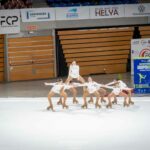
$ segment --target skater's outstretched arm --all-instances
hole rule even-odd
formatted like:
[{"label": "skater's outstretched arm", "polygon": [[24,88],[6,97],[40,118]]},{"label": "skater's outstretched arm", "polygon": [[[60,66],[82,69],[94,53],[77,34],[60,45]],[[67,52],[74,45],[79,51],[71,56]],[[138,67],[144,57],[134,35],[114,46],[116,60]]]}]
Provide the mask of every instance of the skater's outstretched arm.
[{"label": "skater's outstretched arm", "polygon": [[48,83],[47,82],[43,83],[47,86],[50,85],[48,86],[53,86],[57,84],[55,83]]}]

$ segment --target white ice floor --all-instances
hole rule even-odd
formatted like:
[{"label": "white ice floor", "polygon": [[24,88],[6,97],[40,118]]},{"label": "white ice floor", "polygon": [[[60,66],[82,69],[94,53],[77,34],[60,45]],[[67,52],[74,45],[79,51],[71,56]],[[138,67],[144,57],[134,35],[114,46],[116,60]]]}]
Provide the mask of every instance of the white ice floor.
[{"label": "white ice floor", "polygon": [[[150,97],[133,97],[134,102],[135,100],[135,105],[128,108],[123,108],[122,103],[122,98],[119,98],[119,104],[114,106],[113,105],[113,109],[106,109],[104,103],[102,109],[95,109],[93,105],[89,105],[89,109],[85,110],[80,108],[82,102],[82,98],[77,98],[81,101],[78,105],[72,104],[71,99],[67,100],[70,107],[68,110],[62,110],[61,106],[55,106],[56,112],[46,111],[45,109],[48,103],[46,97],[44,98],[0,98],[0,150],[150,150]],[[53,100],[55,104],[58,98],[54,98]]]}]

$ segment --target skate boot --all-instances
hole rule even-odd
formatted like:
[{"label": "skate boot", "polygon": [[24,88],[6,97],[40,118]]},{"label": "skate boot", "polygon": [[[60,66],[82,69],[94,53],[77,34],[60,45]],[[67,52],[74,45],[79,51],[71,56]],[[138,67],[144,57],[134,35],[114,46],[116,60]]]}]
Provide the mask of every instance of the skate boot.
[{"label": "skate boot", "polygon": [[68,109],[68,105],[64,104],[63,107],[63,109]]},{"label": "skate boot", "polygon": [[114,101],[112,101],[112,104],[117,104],[117,99],[114,99]]},{"label": "skate boot", "polygon": [[101,108],[101,105],[97,103],[95,104],[95,108]]},{"label": "skate boot", "polygon": [[87,104],[85,104],[81,106],[83,109],[87,109]]},{"label": "skate boot", "polygon": [[94,103],[93,99],[91,99],[87,102],[90,104],[93,104]]},{"label": "skate boot", "polygon": [[129,104],[126,102],[124,102],[123,106],[125,107],[129,107]]},{"label": "skate boot", "polygon": [[62,105],[62,100],[60,99],[57,103],[57,105]]},{"label": "skate boot", "polygon": [[129,104],[134,105],[134,102],[130,100],[129,99]]},{"label": "skate boot", "polygon": [[74,99],[73,100],[73,104],[78,104],[78,100]]},{"label": "skate boot", "polygon": [[112,108],[112,104],[110,103],[106,105],[106,108]]},{"label": "skate boot", "polygon": [[48,110],[52,109],[50,110],[54,111],[53,106],[49,106],[48,105],[47,110]]},{"label": "skate boot", "polygon": [[106,100],[105,99],[101,99],[102,104],[103,103],[106,103]]}]

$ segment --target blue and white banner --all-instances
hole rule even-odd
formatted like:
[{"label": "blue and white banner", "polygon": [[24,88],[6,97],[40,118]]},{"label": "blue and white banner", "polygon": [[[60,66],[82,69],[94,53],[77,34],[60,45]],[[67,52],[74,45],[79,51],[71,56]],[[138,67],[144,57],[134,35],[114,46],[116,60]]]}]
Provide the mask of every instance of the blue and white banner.
[{"label": "blue and white banner", "polygon": [[125,5],[125,17],[139,17],[142,16],[140,17],[146,16],[150,16],[150,3],[141,3],[139,4]]},{"label": "blue and white banner", "polygon": [[150,93],[150,59],[135,59],[134,62],[134,89],[135,87],[134,92],[137,93],[141,94]]},{"label": "blue and white banner", "polygon": [[91,6],[90,9],[90,17],[91,19],[106,18],[115,18],[124,17],[124,6],[122,5],[108,5],[104,6]]},{"label": "blue and white banner", "polygon": [[56,10],[56,20],[76,20],[85,19],[89,19],[89,7],[64,7],[62,8],[58,8],[54,9]]},{"label": "blue and white banner", "polygon": [[20,31],[20,10],[0,10],[0,34],[10,34],[19,33]]},{"label": "blue and white banner", "polygon": [[42,8],[44,9],[40,8],[36,8],[34,9],[22,9],[21,12],[22,22],[37,22],[50,21],[54,21],[55,19],[55,9],[53,8]]},{"label": "blue and white banner", "polygon": [[131,40],[131,73],[133,76],[134,72],[134,62],[133,60],[137,58],[142,58],[140,59],[145,58],[150,58],[150,38],[146,38],[142,39],[135,39]]}]

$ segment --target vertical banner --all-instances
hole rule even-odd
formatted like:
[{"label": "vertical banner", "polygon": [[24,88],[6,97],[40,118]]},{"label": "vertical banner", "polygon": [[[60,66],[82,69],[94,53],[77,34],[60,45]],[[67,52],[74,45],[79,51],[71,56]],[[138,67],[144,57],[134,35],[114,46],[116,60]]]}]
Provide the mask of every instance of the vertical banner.
[{"label": "vertical banner", "polygon": [[22,22],[37,22],[50,21],[54,21],[55,19],[55,9],[53,8],[36,8],[32,9],[22,9],[21,12]]},{"label": "vertical banner", "polygon": [[0,34],[8,34],[19,33],[20,31],[20,10],[0,10]]},{"label": "vertical banner", "polygon": [[124,17],[124,6],[122,5],[106,5],[108,6],[104,5],[106,6],[91,6],[90,9],[90,19],[94,19],[105,18],[113,18]]},{"label": "vertical banner", "polygon": [[76,20],[85,19],[89,19],[89,7],[65,7],[63,8],[56,8],[56,20]]},{"label": "vertical banner", "polygon": [[150,58],[150,38],[146,38],[148,39],[137,39],[131,40],[131,73],[133,76],[134,72],[134,61],[132,61],[136,58],[142,58],[140,59],[145,58]]},{"label": "vertical banner", "polygon": [[150,59],[135,59],[134,62],[134,92],[140,94],[150,93]]}]

